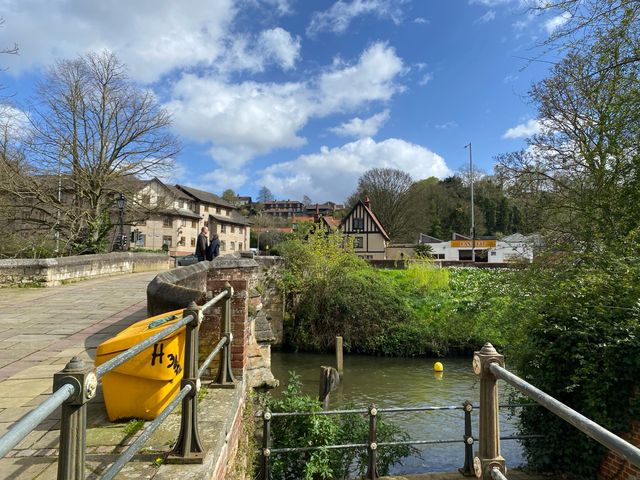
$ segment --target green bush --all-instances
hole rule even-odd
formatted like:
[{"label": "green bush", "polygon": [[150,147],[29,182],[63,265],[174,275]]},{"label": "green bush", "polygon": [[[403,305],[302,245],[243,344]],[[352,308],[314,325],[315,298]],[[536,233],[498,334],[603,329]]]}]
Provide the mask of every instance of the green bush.
[{"label": "green bush", "polygon": [[285,326],[288,343],[296,349],[311,350],[325,350],[332,346],[336,335],[343,335],[347,351],[372,354],[411,356],[430,354],[444,354],[451,349],[461,353],[473,351],[488,341],[501,346],[508,342],[510,330],[499,323],[502,313],[508,306],[508,286],[512,272],[474,269],[437,269],[429,259],[410,262],[408,270],[384,270],[374,269],[353,254],[351,245],[339,234],[326,235],[322,232],[314,232],[306,241],[298,239],[281,244],[281,250],[287,265],[282,282],[287,295],[287,310],[292,321]]},{"label": "green bush", "polygon": [[[568,256],[522,274],[517,280],[521,293],[514,297],[512,310],[523,319],[509,356],[513,368],[525,379],[571,407],[616,433],[625,432],[630,428],[630,419],[639,417],[638,379],[640,375],[640,270],[637,255],[639,244],[634,239],[617,255],[603,250],[587,254]],[[524,444],[530,466],[543,471],[567,471],[583,479],[595,478],[605,450],[576,429],[543,409],[524,409],[520,418],[520,430],[526,434],[544,434],[544,440],[527,440]]]},{"label": "green bush", "polygon": [[[341,415],[321,415],[277,417],[271,421],[272,448],[284,448],[337,445],[356,443],[367,443],[368,435],[368,416],[360,414],[345,414]],[[325,449],[309,452],[296,452],[274,455],[272,462],[272,478],[287,480],[345,479],[364,474],[367,466],[367,453],[365,448],[358,449]],[[268,396],[263,403],[274,412],[318,412],[322,410],[319,401],[301,393],[302,386],[297,375],[292,372],[282,398],[278,401]],[[392,465],[400,463],[401,459],[416,452],[414,448],[404,445],[379,448],[377,466],[380,474],[386,475]],[[390,441],[406,441],[409,437],[397,427],[382,420],[379,415],[377,422],[377,442]]]}]

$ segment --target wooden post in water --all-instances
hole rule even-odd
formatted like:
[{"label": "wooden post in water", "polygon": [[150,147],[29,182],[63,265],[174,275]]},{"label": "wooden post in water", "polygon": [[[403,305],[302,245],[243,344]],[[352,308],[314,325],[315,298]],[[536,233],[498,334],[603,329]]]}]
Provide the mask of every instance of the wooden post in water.
[{"label": "wooden post in water", "polygon": [[323,405],[323,409],[327,411],[329,404],[329,396],[331,392],[337,388],[340,382],[340,378],[336,369],[332,367],[322,366],[320,368],[319,400]]},{"label": "wooden post in water", "polygon": [[339,375],[342,380],[343,377],[344,370],[343,363],[343,336],[336,336],[336,368]]}]

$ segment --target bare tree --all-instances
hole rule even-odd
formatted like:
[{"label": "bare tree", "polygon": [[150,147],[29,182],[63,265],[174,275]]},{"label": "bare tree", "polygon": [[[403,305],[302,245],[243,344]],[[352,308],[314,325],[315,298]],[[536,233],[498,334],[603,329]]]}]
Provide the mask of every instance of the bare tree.
[{"label": "bare tree", "polygon": [[133,194],[139,186],[134,179],[163,174],[172,164],[172,160],[179,150],[178,140],[169,131],[170,115],[160,107],[153,93],[135,86],[128,78],[125,67],[111,52],[103,51],[56,63],[39,87],[36,104],[31,115],[31,133],[26,148],[28,162],[20,168],[5,162],[2,167],[9,180],[2,183],[5,194],[25,199],[23,206],[41,205],[50,215],[41,215],[41,221],[53,225],[63,239],[65,252],[89,252],[103,249],[113,223],[114,197],[123,192],[131,206],[134,201]]},{"label": "bare tree", "polygon": [[364,197],[369,197],[373,211],[393,240],[404,240],[408,233],[409,219],[409,191],[414,181],[409,174],[400,170],[387,168],[375,168],[367,171],[359,178],[357,190],[350,198],[348,203],[352,205],[359,199],[364,200]]}]

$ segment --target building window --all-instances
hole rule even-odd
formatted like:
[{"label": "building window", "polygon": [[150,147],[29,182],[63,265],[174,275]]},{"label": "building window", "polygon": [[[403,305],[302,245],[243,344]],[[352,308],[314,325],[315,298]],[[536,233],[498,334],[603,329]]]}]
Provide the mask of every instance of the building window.
[{"label": "building window", "polygon": [[191,236],[191,241],[190,243],[191,247],[195,247],[196,245],[196,239],[192,237]]},{"label": "building window", "polygon": [[216,207],[216,213],[219,214],[221,213],[221,209],[220,207]]},{"label": "building window", "polygon": [[354,238],[354,247],[357,248],[363,248],[363,237],[359,236],[355,237]]},{"label": "building window", "polygon": [[151,202],[151,196],[149,195],[142,195],[142,205],[147,206],[149,206]]},{"label": "building window", "polygon": [[191,228],[197,228],[198,226],[198,222],[195,220],[191,220]]},{"label": "building window", "polygon": [[172,225],[172,221],[171,217],[167,216],[164,216],[163,219],[163,227],[171,227]]},{"label": "building window", "polygon": [[364,218],[360,217],[361,218],[353,218],[352,223],[352,228],[355,230],[364,230]]},{"label": "building window", "polygon": [[186,237],[182,236],[180,238],[179,245],[184,246],[186,245]]},{"label": "building window", "polygon": [[234,251],[235,249],[235,242],[231,241],[230,243],[230,247],[231,251]]},{"label": "building window", "polygon": [[226,243],[223,239],[223,241],[221,241],[220,245],[220,249],[221,251],[225,251],[226,249]]},{"label": "building window", "polygon": [[183,200],[181,200],[179,204],[181,209],[182,208],[184,209],[185,207],[185,203],[187,203]]},{"label": "building window", "polygon": [[226,233],[226,226],[225,224],[221,224],[221,228],[220,232],[222,233]]},{"label": "building window", "polygon": [[181,219],[181,222],[180,223],[182,227],[186,227],[187,225],[187,220],[185,219]]},{"label": "building window", "polygon": [[163,245],[167,245],[170,249],[172,246],[172,236],[163,236],[162,239],[162,243]]},{"label": "building window", "polygon": [[205,204],[204,209],[207,213],[209,211],[209,207],[210,206],[206,205]]},{"label": "building window", "polygon": [[166,205],[166,201],[165,197],[161,196],[158,196],[157,201],[158,206],[161,207],[165,207]]},{"label": "building window", "polygon": [[232,234],[235,233],[235,228],[233,225],[229,228],[231,228],[231,232]]},{"label": "building window", "polygon": [[242,251],[243,247],[243,245],[244,244],[240,243],[238,245],[238,250],[241,251]]}]

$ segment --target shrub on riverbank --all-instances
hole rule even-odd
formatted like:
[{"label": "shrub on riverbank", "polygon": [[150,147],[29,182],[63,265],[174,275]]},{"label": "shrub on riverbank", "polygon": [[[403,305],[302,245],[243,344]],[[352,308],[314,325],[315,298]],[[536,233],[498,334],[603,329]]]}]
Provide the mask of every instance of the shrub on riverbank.
[{"label": "shrub on riverbank", "polygon": [[[524,320],[514,341],[514,348],[507,351],[511,368],[528,381],[578,411],[616,433],[629,431],[631,419],[640,419],[640,402],[638,396],[638,381],[640,374],[640,269],[637,253],[640,248],[639,238],[631,239],[617,254],[600,248],[589,254],[584,253],[568,255],[522,273],[515,279],[527,294],[514,298],[513,308]],[[544,439],[524,440],[525,451],[529,464],[537,470],[570,473],[581,479],[594,479],[606,450],[574,428],[542,408],[523,409],[520,415],[521,432],[525,434],[544,434]]]},{"label": "shrub on riverbank", "polygon": [[456,269],[439,269],[428,261],[413,262],[407,270],[376,270],[353,254],[352,249],[339,234],[327,235],[316,233],[309,236],[307,241],[293,240],[279,246],[288,266],[282,280],[287,294],[287,308],[290,318],[286,328],[289,345],[295,349],[308,350],[325,350],[332,346],[336,335],[343,335],[348,351],[361,353],[406,356],[442,354],[452,350],[462,353],[474,350],[487,341],[502,345],[508,342],[510,330],[499,323],[507,304],[507,288],[512,272],[502,270]]},{"label": "shrub on riverbank", "polygon": [[[362,414],[343,414],[334,416],[320,415],[282,417],[274,418],[271,423],[272,448],[284,448],[366,443],[368,438],[368,418]],[[274,455],[272,459],[272,478],[287,480],[342,479],[353,478],[366,472],[367,464],[367,452],[365,448],[349,449],[322,449],[310,452],[296,452]],[[318,401],[302,393],[302,385],[298,376],[291,372],[288,384],[280,401],[267,396],[263,401],[264,406],[275,412],[320,412],[322,409]],[[409,445],[381,446],[378,451],[377,468],[380,475],[388,474],[390,467],[416,451]],[[392,424],[385,421],[379,416],[377,422],[377,442],[408,441],[408,435]]]}]

